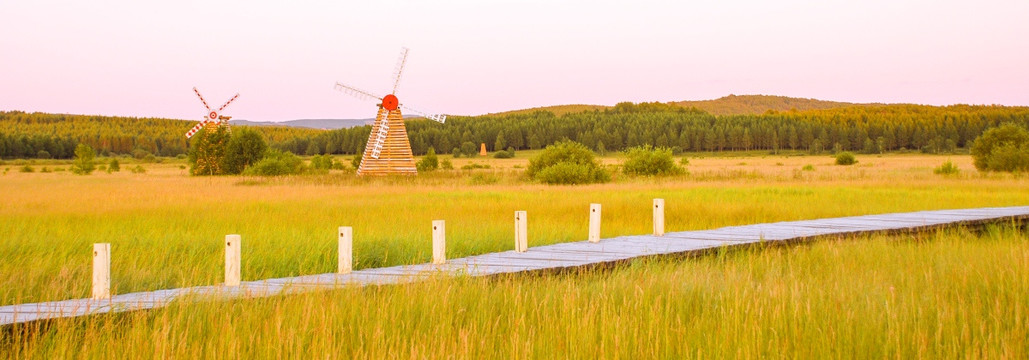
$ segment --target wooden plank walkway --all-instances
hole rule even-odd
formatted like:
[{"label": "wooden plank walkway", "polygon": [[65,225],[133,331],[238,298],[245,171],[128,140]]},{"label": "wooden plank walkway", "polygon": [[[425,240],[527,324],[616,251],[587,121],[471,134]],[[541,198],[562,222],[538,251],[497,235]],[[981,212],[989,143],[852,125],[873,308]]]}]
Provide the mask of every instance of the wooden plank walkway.
[{"label": "wooden plank walkway", "polygon": [[549,271],[607,264],[640,257],[697,253],[725,246],[737,246],[761,242],[783,242],[805,240],[813,237],[855,235],[885,232],[916,232],[951,226],[966,226],[1000,222],[1029,220],[1029,206],[1015,207],[928,211],[797,221],[726,227],[710,230],[667,233],[663,236],[625,236],[603,239],[598,243],[583,241],[534,247],[523,253],[509,251],[452,259],[441,265],[424,264],[365,269],[343,275],[333,273],[243,282],[238,288],[216,285],[123,294],[105,300],[79,299],[4,306],[0,307],[0,326],[41,320],[150,309],[168,305],[171,301],[185,297],[250,298],[354,286],[400,284],[424,280],[432,276],[486,276],[510,273]]}]

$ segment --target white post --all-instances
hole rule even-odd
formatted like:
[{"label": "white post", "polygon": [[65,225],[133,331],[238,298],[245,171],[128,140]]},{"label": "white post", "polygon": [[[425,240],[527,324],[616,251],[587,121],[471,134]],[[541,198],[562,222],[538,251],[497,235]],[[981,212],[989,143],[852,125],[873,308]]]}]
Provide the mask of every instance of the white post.
[{"label": "white post", "polygon": [[226,235],[225,240],[225,286],[235,287],[240,285],[241,277],[241,269],[240,265],[241,257],[241,236],[237,234]]},{"label": "white post", "polygon": [[589,230],[589,234],[588,241],[596,243],[600,241],[601,213],[601,204],[590,204]]},{"label": "white post", "polygon": [[110,259],[110,243],[94,243],[93,250],[94,251],[93,258],[92,291],[92,298],[98,300],[111,298]]},{"label": "white post", "polygon": [[444,220],[434,220],[432,223],[433,233],[432,231],[433,253],[432,264],[443,264],[446,262],[445,245],[445,224]]},{"label": "white post", "polygon": [[653,199],[653,226],[654,236],[664,236],[664,199]]},{"label": "white post", "polygon": [[527,252],[527,211],[515,211],[515,252]]},{"label": "white post", "polygon": [[345,227],[339,227],[338,252],[338,274],[349,274],[352,270],[353,251],[352,234],[352,227],[343,226]]}]

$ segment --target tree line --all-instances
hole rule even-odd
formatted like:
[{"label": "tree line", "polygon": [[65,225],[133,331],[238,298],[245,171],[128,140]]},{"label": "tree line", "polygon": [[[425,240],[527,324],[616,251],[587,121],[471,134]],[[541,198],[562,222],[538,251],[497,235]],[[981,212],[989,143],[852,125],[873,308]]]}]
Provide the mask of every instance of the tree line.
[{"label": "tree line", "polygon": [[[830,150],[872,153],[900,150],[912,150],[937,153],[966,148],[986,129],[1005,123],[1015,123],[1029,128],[1029,107],[955,105],[943,107],[915,105],[870,105],[821,110],[776,112],[772,111],[763,114],[715,116],[695,108],[659,103],[621,103],[611,108],[556,116],[548,111],[516,114],[469,117],[452,116],[444,125],[419,118],[405,121],[414,154],[425,154],[431,146],[438,153],[452,153],[466,143],[485,143],[489,151],[508,149],[539,149],[564,139],[579,142],[598,152],[617,151],[644,145],[669,148],[678,151],[775,150],[803,150],[817,153]],[[307,137],[298,137],[272,145],[298,154],[356,154],[362,152],[370,132],[370,126],[328,131]]]},{"label": "tree line", "polygon": [[[583,144],[597,152],[618,151],[643,145],[669,148],[674,151],[779,150],[801,150],[816,153],[830,150],[875,153],[902,149],[938,153],[969,147],[972,141],[987,129],[1009,122],[1029,128],[1029,107],[955,105],[942,107],[917,105],[866,105],[831,109],[717,116],[696,108],[660,103],[621,103],[609,108],[558,115],[548,111],[467,117],[451,115],[445,124],[422,119],[405,119],[412,150],[420,156],[432,148],[438,153],[450,154],[461,148],[485,143],[488,151],[538,149],[565,139]],[[197,122],[165,119],[109,117],[11,112],[0,112],[0,156],[7,158],[48,156],[60,158],[71,157],[76,144],[84,143],[104,154],[126,154],[138,150],[164,156],[186,154],[189,144],[183,134]],[[363,151],[371,130],[370,125],[332,131],[278,127],[253,127],[266,138],[271,147],[301,155],[332,154],[359,154]]]},{"label": "tree line", "polygon": [[[55,158],[73,158],[76,145],[80,143],[88,145],[101,154],[128,154],[143,152],[160,156],[175,156],[188,153],[189,142],[184,134],[199,122],[157,118],[145,118],[33,113],[10,111],[0,113],[0,158],[35,158],[48,156]],[[319,130],[282,127],[253,127],[269,141],[275,143],[298,137],[311,137],[323,131]]]}]

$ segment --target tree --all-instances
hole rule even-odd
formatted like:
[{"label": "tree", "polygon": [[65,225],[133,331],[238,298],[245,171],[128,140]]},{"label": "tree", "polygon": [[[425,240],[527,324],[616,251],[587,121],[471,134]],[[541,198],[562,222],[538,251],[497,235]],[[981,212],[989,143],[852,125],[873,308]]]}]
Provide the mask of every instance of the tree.
[{"label": "tree", "polygon": [[1010,123],[987,130],[975,140],[971,148],[971,153],[974,160],[974,166],[981,171],[1003,171],[1007,172],[1024,171],[1029,171],[1029,131],[1019,126]]},{"label": "tree", "polygon": [[108,166],[107,171],[109,173],[115,172],[119,172],[120,170],[120,164],[117,159],[111,159]]},{"label": "tree", "polygon": [[416,165],[417,171],[433,171],[437,169],[439,165],[437,156],[434,148],[430,147],[427,152],[427,153]]},{"label": "tree", "polygon": [[188,159],[191,166],[190,171],[191,175],[220,175],[225,174],[223,167],[223,160],[227,147],[229,135],[225,127],[219,126],[212,132],[207,130],[211,128],[205,128],[195,135],[191,144]]},{"label": "tree", "polygon": [[224,174],[240,174],[248,167],[258,162],[269,148],[262,135],[253,130],[241,127],[233,131],[227,143],[225,151],[221,161],[221,168]]},{"label": "tree", "polygon": [[494,145],[494,151],[500,151],[506,149],[507,145],[506,139],[505,139],[503,130],[502,130],[497,134],[496,139]]},{"label": "tree", "polygon": [[79,144],[75,150],[76,159],[71,167],[71,171],[76,174],[83,175],[90,175],[95,169],[94,159],[95,157],[95,151],[89,146],[85,144]]}]

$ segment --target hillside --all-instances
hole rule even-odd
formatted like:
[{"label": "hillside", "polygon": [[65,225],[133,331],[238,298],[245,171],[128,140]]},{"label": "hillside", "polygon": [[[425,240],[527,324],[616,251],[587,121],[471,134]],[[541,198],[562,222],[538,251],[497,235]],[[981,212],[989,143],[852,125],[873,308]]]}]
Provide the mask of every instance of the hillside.
[{"label": "hillside", "polygon": [[799,111],[832,109],[853,106],[868,105],[862,104],[780,96],[760,95],[729,95],[718,99],[674,102],[671,104],[687,107],[695,107],[715,115],[729,115],[762,114],[770,110],[781,112],[795,110]]},{"label": "hillside", "polygon": [[507,111],[503,112],[487,114],[483,116],[498,116],[513,115],[530,114],[537,111],[549,111],[558,116],[570,113],[576,113],[594,110],[601,110],[609,108],[611,106],[599,105],[575,104],[569,105],[558,105]]},{"label": "hillside", "polygon": [[371,125],[375,119],[299,119],[279,122],[261,121],[237,120],[230,120],[230,124],[234,125],[255,126],[281,126],[299,128],[330,130],[345,128],[349,128],[358,126]]}]

